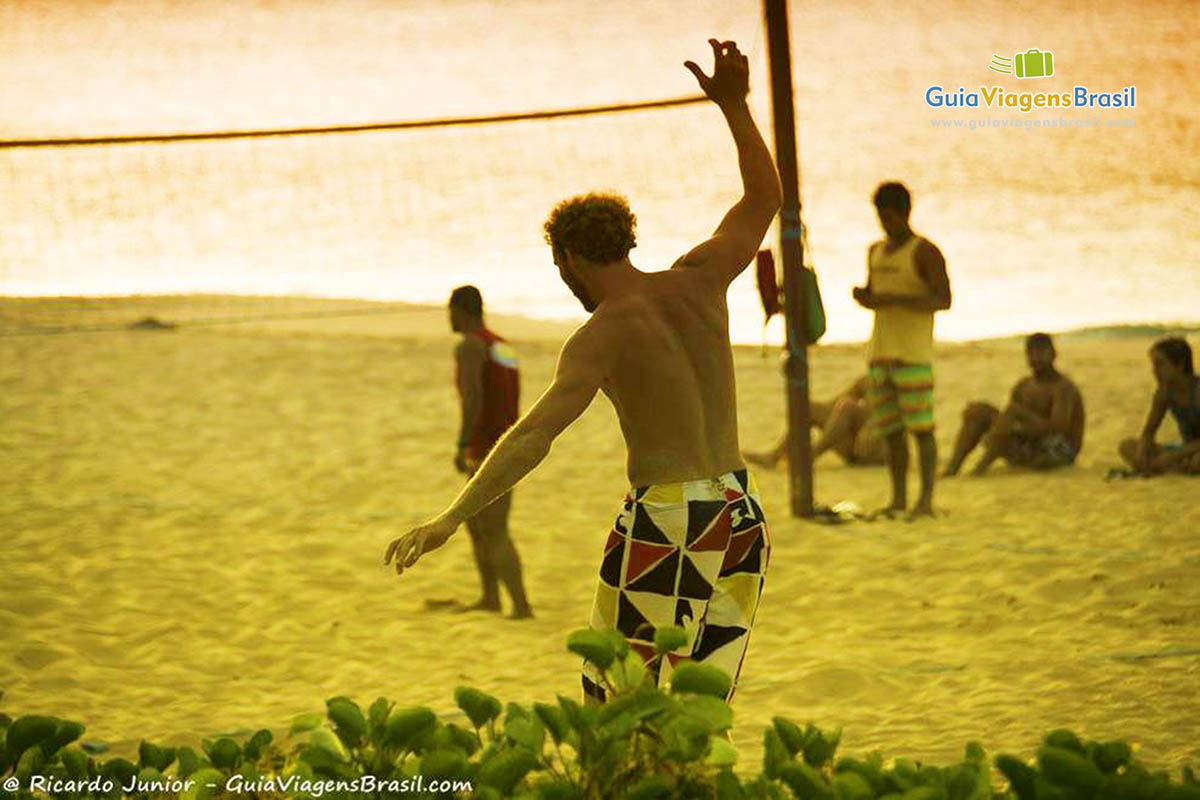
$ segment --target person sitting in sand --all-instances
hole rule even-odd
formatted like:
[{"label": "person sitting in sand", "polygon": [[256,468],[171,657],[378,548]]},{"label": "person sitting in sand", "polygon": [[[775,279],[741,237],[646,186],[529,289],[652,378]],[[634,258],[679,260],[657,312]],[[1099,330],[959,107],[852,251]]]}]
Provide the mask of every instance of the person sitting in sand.
[{"label": "person sitting in sand", "polygon": [[[547,391],[499,442],[457,498],[442,513],[391,542],[383,559],[401,573],[447,542],[463,522],[510,489],[548,455],[553,441],[586,410],[601,390],[613,403],[627,447],[627,474],[631,487],[605,541],[591,619],[593,629],[618,629],[646,662],[651,680],[665,686],[681,658],[712,665],[733,676],[727,699],[734,692],[759,604],[770,554],[770,539],[755,481],[740,458],[734,373],[726,296],[731,283],[753,259],[779,208],[782,194],[773,159],[747,106],[749,62],[733,42],[710,41],[715,56],[715,74],[706,76],[694,62],[686,62],[703,90],[722,112],[737,149],[742,193],[711,236],[663,271],[644,272],[633,266],[628,255],[636,243],[636,221],[625,198],[609,194],[588,194],[560,202],[545,223],[545,235],[561,279],[592,316],[564,343],[555,375]],[[654,631],[663,626],[683,626],[687,643],[660,658],[654,648]],[[589,702],[604,702],[603,677],[588,663],[581,682]],[[578,547],[579,531],[557,530],[561,546]],[[541,498],[547,510],[577,500],[567,495]]]},{"label": "person sitting in sand", "polygon": [[1072,465],[1075,461],[1082,445],[1085,421],[1084,405],[1078,386],[1054,367],[1056,352],[1052,338],[1046,333],[1035,333],[1026,338],[1026,358],[1032,375],[1019,380],[1012,390],[1009,406],[1002,412],[986,402],[972,402],[966,407],[953,454],[943,474],[946,478],[957,475],[967,457],[982,441],[985,452],[971,473],[982,476],[997,458],[1004,458],[1010,465],[1043,470]]},{"label": "person sitting in sand", "polygon": [[[455,349],[456,379],[461,411],[459,434],[454,464],[460,473],[471,477],[504,433],[519,417],[519,370],[516,352],[505,340],[484,325],[482,294],[474,285],[455,288],[448,303],[451,329],[462,336]],[[500,612],[499,584],[503,584],[512,602],[512,618],[519,619],[533,616],[524,588],[520,559],[509,532],[509,518],[513,493],[505,492],[466,521],[482,588],[480,601],[459,610]],[[455,600],[430,600],[429,607],[460,607]]]},{"label": "person sitting in sand", "polygon": [[[1171,472],[1200,474],[1200,378],[1194,373],[1193,356],[1190,346],[1184,338],[1172,337],[1157,341],[1150,351],[1153,373],[1158,385],[1152,399],[1149,413],[1140,438],[1124,440],[1119,447],[1120,456],[1138,473],[1149,476]],[[1157,445],[1155,440],[1157,432],[1168,410],[1175,419],[1182,441],[1179,445]]]},{"label": "person sitting in sand", "polygon": [[[871,421],[871,413],[866,399],[870,380],[864,374],[848,388],[827,402],[815,401],[810,404],[810,423],[822,432],[811,453],[814,460],[829,450],[835,452],[849,465],[883,465],[886,459],[886,448],[884,441]],[[749,463],[773,469],[780,460],[787,457],[788,437],[786,431],[774,448],[764,452],[743,452],[744,459]]]}]

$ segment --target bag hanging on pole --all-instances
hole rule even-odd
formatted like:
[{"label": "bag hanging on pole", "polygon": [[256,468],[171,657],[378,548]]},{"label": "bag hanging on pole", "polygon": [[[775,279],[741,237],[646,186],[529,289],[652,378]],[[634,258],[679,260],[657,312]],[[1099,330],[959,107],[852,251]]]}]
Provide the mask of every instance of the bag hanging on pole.
[{"label": "bag hanging on pole", "polygon": [[[814,344],[822,337],[826,330],[826,319],[816,273],[810,269],[801,266],[800,273],[801,286],[806,303],[805,314],[806,319],[805,342],[810,345]],[[781,301],[782,293],[779,283],[773,255],[770,250],[762,250],[757,253],[756,273],[757,285],[765,316],[764,327],[771,317],[783,310]]]}]

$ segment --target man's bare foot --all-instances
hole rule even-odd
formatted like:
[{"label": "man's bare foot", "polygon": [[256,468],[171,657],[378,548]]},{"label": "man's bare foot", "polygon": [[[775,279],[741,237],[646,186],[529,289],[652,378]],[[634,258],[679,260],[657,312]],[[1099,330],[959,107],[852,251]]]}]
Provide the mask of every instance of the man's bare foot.
[{"label": "man's bare foot", "polygon": [[956,477],[959,473],[959,467],[948,467],[941,473],[941,478],[951,478]]},{"label": "man's bare foot", "polygon": [[509,619],[515,620],[530,619],[534,618],[534,614],[531,608],[527,606],[521,609],[516,609],[509,615]]},{"label": "man's bare foot", "polygon": [[894,519],[899,515],[903,514],[906,510],[905,506],[893,504],[878,509],[867,514],[865,519],[873,521],[879,519]]},{"label": "man's bare foot", "polygon": [[779,459],[772,453],[743,452],[742,455],[745,461],[751,464],[769,469],[774,469],[777,464]]},{"label": "man's bare foot", "polygon": [[456,610],[460,613],[466,613],[476,611],[481,611],[497,613],[501,612],[501,607],[499,601],[491,601],[482,599],[473,604],[462,606]]},{"label": "man's bare foot", "polygon": [[923,517],[934,518],[936,515],[933,509],[931,501],[922,501],[918,503],[906,517],[906,521],[913,521]]}]

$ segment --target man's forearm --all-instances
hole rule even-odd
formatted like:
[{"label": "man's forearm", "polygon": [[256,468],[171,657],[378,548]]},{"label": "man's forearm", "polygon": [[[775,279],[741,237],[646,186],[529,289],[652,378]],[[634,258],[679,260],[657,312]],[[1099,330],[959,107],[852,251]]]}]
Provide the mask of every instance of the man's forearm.
[{"label": "man's forearm", "polygon": [[773,158],[754,121],[746,101],[725,104],[720,107],[728,124],[736,146],[745,199],[751,202],[778,207],[782,193]]},{"label": "man's forearm", "polygon": [[464,400],[462,404],[462,409],[458,442],[460,447],[464,446],[471,441],[473,436],[481,414],[481,404],[476,401]]},{"label": "man's forearm", "polygon": [[473,517],[495,500],[507,492],[544,459],[550,448],[550,439],[537,431],[523,431],[515,428],[502,438],[455,500],[440,516],[460,524]]},{"label": "man's forearm", "polygon": [[945,310],[948,306],[943,299],[934,296],[874,295],[874,307],[896,306],[918,311],[933,312]]}]

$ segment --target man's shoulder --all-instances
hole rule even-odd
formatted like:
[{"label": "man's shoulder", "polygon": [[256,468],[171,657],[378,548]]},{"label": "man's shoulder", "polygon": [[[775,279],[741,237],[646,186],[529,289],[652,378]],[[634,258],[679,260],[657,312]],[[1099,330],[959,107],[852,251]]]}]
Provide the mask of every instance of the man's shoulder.
[{"label": "man's shoulder", "polygon": [[482,337],[471,334],[464,334],[455,345],[455,355],[461,359],[469,358],[485,354],[489,347]]}]

